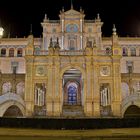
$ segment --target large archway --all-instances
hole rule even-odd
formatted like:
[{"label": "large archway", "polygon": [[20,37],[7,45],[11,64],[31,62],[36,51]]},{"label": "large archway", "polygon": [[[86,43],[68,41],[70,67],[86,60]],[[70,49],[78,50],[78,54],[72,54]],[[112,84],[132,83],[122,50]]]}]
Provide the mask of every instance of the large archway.
[{"label": "large archway", "polygon": [[127,118],[140,118],[140,108],[139,107],[135,105],[132,105],[128,107],[124,114],[124,117]]},{"label": "large archway", "polygon": [[23,115],[21,111],[16,105],[13,105],[9,107],[5,112],[3,116],[4,117],[22,117]]},{"label": "large archway", "polygon": [[63,75],[63,104],[66,105],[81,105],[82,103],[82,82],[83,84],[82,79],[82,75],[80,71],[76,69],[70,69],[66,71],[65,72]]},{"label": "large archway", "polygon": [[63,115],[68,117],[75,116],[82,116],[84,114],[83,111],[83,105],[82,107],[83,103],[83,80],[81,71],[73,68],[66,70],[63,75],[62,85],[63,89]]}]

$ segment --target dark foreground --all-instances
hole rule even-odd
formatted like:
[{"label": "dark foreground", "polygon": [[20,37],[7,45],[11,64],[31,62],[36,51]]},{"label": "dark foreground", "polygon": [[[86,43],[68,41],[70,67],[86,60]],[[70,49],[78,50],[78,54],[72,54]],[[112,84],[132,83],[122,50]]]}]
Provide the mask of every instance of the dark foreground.
[{"label": "dark foreground", "polygon": [[104,118],[100,119],[86,118],[65,118],[28,118],[0,118],[0,127],[20,128],[30,128],[43,129],[47,129],[68,130],[81,129],[79,130],[94,129],[98,129],[115,128],[140,128],[140,118]]}]

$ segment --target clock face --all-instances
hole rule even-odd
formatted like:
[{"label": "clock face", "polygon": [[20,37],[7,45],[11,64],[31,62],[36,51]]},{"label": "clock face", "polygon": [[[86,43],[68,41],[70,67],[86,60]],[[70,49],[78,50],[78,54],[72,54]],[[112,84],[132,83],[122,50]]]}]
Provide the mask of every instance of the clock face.
[{"label": "clock face", "polygon": [[66,27],[66,31],[69,32],[77,32],[78,30],[78,26],[75,24],[68,24]]}]

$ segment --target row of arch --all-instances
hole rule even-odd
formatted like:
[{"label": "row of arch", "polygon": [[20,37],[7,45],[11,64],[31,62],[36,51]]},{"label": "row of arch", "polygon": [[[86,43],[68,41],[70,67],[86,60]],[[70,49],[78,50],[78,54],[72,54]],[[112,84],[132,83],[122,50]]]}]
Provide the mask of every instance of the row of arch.
[{"label": "row of arch", "polygon": [[0,56],[3,57],[7,57],[5,56],[12,57],[20,57],[24,56],[24,52],[25,53],[23,48],[1,48],[0,52]]},{"label": "row of arch", "polygon": [[135,47],[129,48],[123,47],[122,50],[122,56],[140,56],[140,49],[134,48]]}]

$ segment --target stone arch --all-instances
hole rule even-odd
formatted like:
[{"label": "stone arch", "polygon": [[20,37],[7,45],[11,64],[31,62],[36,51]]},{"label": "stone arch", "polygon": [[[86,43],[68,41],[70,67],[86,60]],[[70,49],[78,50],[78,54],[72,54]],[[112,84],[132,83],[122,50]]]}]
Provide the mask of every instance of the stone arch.
[{"label": "stone arch", "polygon": [[25,103],[23,99],[18,95],[14,93],[7,93],[0,96],[0,117],[2,117],[4,113],[10,106],[15,105],[20,109],[23,115],[25,114]]},{"label": "stone arch", "polygon": [[14,57],[15,49],[16,48],[9,48],[9,57]]},{"label": "stone arch", "polygon": [[124,117],[128,117],[126,118],[133,117],[138,117],[139,119],[140,115],[140,107],[136,105],[132,105],[128,106],[128,107],[125,111],[124,113]]},{"label": "stone arch", "polygon": [[131,101],[133,102],[129,102],[123,106],[122,107],[122,116],[124,116],[125,112],[129,106],[130,106],[134,105],[139,107],[140,109],[140,106],[139,101]]},{"label": "stone arch", "polygon": [[80,102],[79,100],[79,104],[83,105],[84,104],[84,100],[85,94],[84,96],[85,91],[84,93],[85,87],[84,89],[85,82],[84,84],[85,80],[84,81],[85,77],[85,71],[82,67],[75,65],[67,65],[65,68],[64,66],[60,72],[60,79],[62,80],[61,84],[63,84],[59,86],[62,87],[63,87],[63,88],[60,89],[60,93],[62,93],[61,97],[62,95],[62,103],[64,100],[64,92],[66,91],[62,90],[65,88],[63,86],[64,86],[63,83],[63,77],[65,73],[66,72],[72,69],[78,70],[81,74],[81,85],[82,83],[81,88],[81,96],[80,94],[81,98],[80,96],[81,100]]},{"label": "stone arch", "polygon": [[6,56],[7,49],[6,48],[2,48],[1,51],[1,56],[4,57]]},{"label": "stone arch", "polygon": [[14,105],[11,106],[7,109],[3,115],[3,117],[22,117],[23,115],[21,111],[18,106]]},{"label": "stone arch", "polygon": [[82,77],[85,78],[85,68],[84,70],[81,66],[73,65],[75,66],[70,65],[68,66],[67,66],[63,68],[62,69],[60,72],[60,77],[62,80],[63,75],[65,72],[66,71],[70,69],[74,69],[73,68],[78,70],[82,73]]},{"label": "stone arch", "polygon": [[16,101],[11,101],[13,100],[9,101],[8,101],[4,103],[1,105],[0,106],[0,117],[3,117],[4,113],[6,112],[9,107],[13,106],[17,106],[20,110],[24,117],[25,115],[25,106],[22,106],[24,105]]},{"label": "stone arch", "polygon": [[19,47],[18,47],[16,51],[17,51],[17,57],[22,57],[23,55],[23,48]]}]

